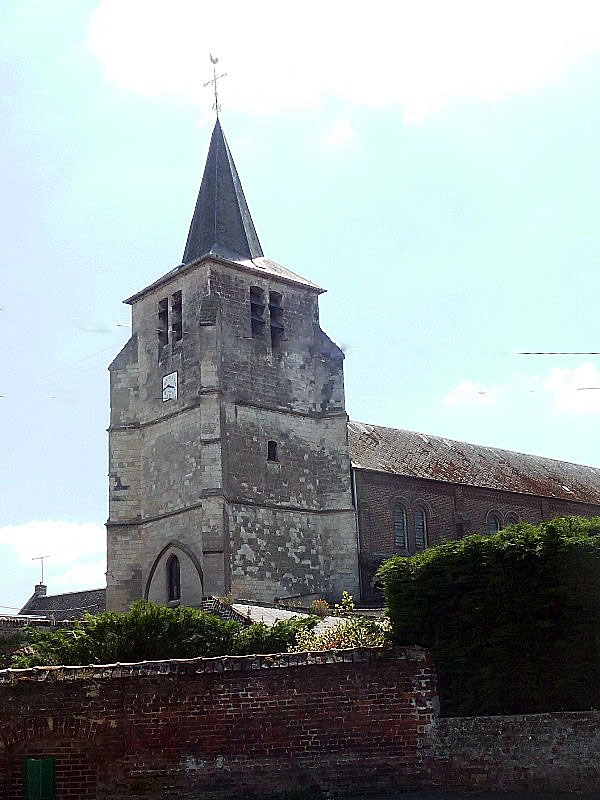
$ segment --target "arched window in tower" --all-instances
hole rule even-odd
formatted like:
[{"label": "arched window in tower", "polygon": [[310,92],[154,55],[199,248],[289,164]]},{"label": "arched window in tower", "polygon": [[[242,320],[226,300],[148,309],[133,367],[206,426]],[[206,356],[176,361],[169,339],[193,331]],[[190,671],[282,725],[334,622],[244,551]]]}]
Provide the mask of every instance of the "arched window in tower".
[{"label": "arched window in tower", "polygon": [[394,510],[394,541],[396,551],[402,554],[407,554],[407,535],[406,512],[403,506],[397,506]]},{"label": "arched window in tower", "polygon": [[501,520],[498,514],[494,513],[488,514],[487,522],[488,534],[492,535],[498,533],[502,529],[502,525]]},{"label": "arched window in tower", "polygon": [[167,598],[169,602],[180,600],[181,596],[180,581],[180,563],[178,557],[173,554],[168,557],[166,566],[167,578]]},{"label": "arched window in tower", "polygon": [[425,550],[427,546],[427,522],[425,510],[420,507],[415,509],[413,517],[414,523],[415,547],[415,552],[421,552]]}]

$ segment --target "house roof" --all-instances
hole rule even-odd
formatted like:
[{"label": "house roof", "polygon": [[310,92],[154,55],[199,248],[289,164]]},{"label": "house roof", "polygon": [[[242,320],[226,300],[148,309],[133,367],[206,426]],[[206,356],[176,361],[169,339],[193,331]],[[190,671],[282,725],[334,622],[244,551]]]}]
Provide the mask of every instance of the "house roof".
[{"label": "house roof", "polygon": [[351,460],[355,468],[412,477],[593,504],[600,504],[600,469],[492,447],[481,446],[437,436],[350,421],[348,427]]},{"label": "house roof", "polygon": [[78,619],[86,612],[92,614],[100,613],[106,609],[106,589],[100,589],[86,590],[53,595],[47,595],[36,593],[30,598],[19,613],[30,615],[44,616],[58,620]]}]

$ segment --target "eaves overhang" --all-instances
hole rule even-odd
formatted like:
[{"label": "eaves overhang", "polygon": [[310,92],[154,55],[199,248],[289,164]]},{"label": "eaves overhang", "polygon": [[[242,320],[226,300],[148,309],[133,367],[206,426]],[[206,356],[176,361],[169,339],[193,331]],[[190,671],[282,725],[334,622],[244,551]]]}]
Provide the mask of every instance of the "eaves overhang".
[{"label": "eaves overhang", "polygon": [[[242,260],[231,260],[209,253],[194,261],[187,264],[180,264],[138,292],[122,301],[126,304],[132,305],[147,295],[164,285],[177,278],[191,269],[199,266],[209,261],[236,269],[242,272],[248,272],[265,278],[269,278],[306,289],[320,295],[327,290],[297,275],[290,270],[265,258]],[[261,266],[260,262],[266,262],[273,267]]]}]

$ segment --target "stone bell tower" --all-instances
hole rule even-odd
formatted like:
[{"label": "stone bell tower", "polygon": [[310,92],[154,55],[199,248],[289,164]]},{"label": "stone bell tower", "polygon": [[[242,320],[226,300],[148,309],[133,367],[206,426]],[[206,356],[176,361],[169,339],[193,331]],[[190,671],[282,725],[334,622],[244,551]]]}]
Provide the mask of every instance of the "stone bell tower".
[{"label": "stone bell tower", "polygon": [[318,296],[324,290],[264,256],[231,154],[217,118],[182,263],[126,301],[132,308],[132,336],[110,366],[109,489],[107,609],[122,610],[139,597],[170,604],[198,605],[206,594],[270,601],[282,597],[338,597],[343,589],[357,592],[357,538],[352,496],[344,399],[343,354],[319,327]]}]

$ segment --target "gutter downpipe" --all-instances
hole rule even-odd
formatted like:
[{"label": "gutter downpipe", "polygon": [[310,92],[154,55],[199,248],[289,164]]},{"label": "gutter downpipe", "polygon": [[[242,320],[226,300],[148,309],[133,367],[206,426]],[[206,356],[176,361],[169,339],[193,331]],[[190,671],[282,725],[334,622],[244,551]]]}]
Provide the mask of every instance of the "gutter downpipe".
[{"label": "gutter downpipe", "polygon": [[359,582],[360,599],[362,600],[364,595],[363,588],[363,577],[360,563],[361,545],[360,537],[359,514],[358,501],[356,485],[356,472],[355,468],[351,463],[351,477],[352,493],[355,511],[355,522],[357,546],[357,563]]}]

